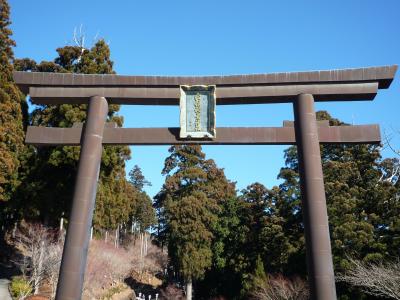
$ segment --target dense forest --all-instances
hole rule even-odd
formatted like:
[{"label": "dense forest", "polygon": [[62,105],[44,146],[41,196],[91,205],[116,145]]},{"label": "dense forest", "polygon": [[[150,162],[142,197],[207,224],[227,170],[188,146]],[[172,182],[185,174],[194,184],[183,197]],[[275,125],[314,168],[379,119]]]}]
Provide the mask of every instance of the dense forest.
[{"label": "dense forest", "polygon": [[[130,157],[130,149],[125,146],[108,146],[103,148],[101,168],[93,222],[94,236],[113,230],[134,227],[137,232],[152,234],[152,243],[168,254],[168,275],[163,277],[165,287],[172,284],[192,290],[195,299],[274,299],[307,299],[305,247],[296,146],[284,150],[285,164],[277,175],[281,182],[279,186],[268,187],[268,183],[250,182],[246,189],[238,191],[233,178],[227,179],[223,170],[196,145],[181,146],[171,145],[164,166],[159,166],[166,182],[152,200],[143,189],[149,184],[138,166],[126,172],[125,163]],[[37,62],[29,58],[16,59],[12,53],[15,46],[10,28],[9,6],[5,0],[0,0],[0,220],[2,244],[8,232],[22,222],[40,223],[49,228],[59,228],[61,219],[67,228],[74,182],[79,156],[79,146],[38,147],[24,145],[24,132],[27,125],[67,127],[86,119],[86,105],[41,105],[28,112],[27,97],[21,93],[13,82],[12,71],[106,74],[114,73],[109,44],[100,39],[89,48],[77,45],[68,45],[56,49],[57,55],[52,61]],[[346,280],[346,274],[358,265],[387,267],[398,264],[400,256],[400,163],[398,157],[382,159],[380,145],[323,145],[321,150],[335,272],[338,276],[337,291],[339,299],[378,299],[380,294]],[[294,298],[262,298],[263,294],[273,293],[280,283],[282,288],[291,287]],[[123,120],[118,105],[110,105],[107,121],[123,127]],[[346,125],[323,110],[316,114],[318,120],[328,120],[331,126]],[[397,269],[397,283],[400,274]],[[382,297],[392,297],[383,293]]]}]

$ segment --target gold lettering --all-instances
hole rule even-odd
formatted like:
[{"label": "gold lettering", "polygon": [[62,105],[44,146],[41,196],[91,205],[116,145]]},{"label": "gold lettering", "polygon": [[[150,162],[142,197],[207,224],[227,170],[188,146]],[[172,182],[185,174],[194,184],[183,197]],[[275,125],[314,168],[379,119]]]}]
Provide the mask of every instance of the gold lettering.
[{"label": "gold lettering", "polygon": [[195,118],[195,131],[201,131],[201,94],[199,93],[197,93],[194,98],[195,98],[194,106]]}]

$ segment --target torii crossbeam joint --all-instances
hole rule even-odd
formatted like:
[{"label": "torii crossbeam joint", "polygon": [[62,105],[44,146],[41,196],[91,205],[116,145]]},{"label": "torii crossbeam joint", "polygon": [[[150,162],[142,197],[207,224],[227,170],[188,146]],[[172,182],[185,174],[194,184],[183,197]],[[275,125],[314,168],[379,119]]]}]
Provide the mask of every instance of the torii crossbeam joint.
[{"label": "torii crossbeam joint", "polygon": [[[336,295],[325,194],[319,144],[342,143],[380,143],[379,125],[345,126],[330,126],[325,122],[317,122],[315,116],[314,101],[348,101],[373,100],[379,89],[389,88],[398,66],[384,66],[367,68],[325,71],[247,75],[190,77],[136,76],[69,74],[22,72],[14,72],[14,80],[23,92],[30,95],[32,102],[38,104],[89,104],[86,125],[63,128],[28,127],[26,143],[39,146],[62,145],[81,145],[81,152],[70,219],[57,289],[56,300],[74,300],[81,299],[83,281],[101,156],[102,145],[159,145],[182,144],[235,145],[297,145],[298,151],[302,203],[306,242],[308,274],[311,299],[326,300],[336,299]],[[179,139],[179,128],[118,128],[105,122],[108,104],[161,105],[178,105],[180,85],[216,85],[217,105],[280,103],[293,102],[295,122],[284,121],[284,127],[232,128],[217,128],[217,139],[191,140]]]}]

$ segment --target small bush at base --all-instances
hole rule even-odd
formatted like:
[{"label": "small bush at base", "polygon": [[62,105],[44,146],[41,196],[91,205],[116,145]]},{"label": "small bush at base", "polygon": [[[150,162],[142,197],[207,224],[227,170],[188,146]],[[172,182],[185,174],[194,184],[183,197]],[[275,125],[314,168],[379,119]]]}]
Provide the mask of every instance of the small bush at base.
[{"label": "small bush at base", "polygon": [[304,300],[309,299],[309,293],[307,283],[302,279],[298,277],[291,279],[286,278],[281,275],[275,276],[268,276],[266,280],[258,282],[254,292],[252,294],[252,299],[257,300]]},{"label": "small bush at base", "polygon": [[164,300],[173,299],[177,300],[181,300],[185,299],[182,289],[181,289],[176,286],[172,284],[170,284],[163,289],[161,290],[160,299]]},{"label": "small bush at base", "polygon": [[14,299],[23,299],[32,293],[32,288],[28,281],[26,280],[22,277],[13,277],[13,278],[10,285],[10,291],[13,298]]},{"label": "small bush at base", "polygon": [[111,299],[113,295],[114,295],[121,292],[127,287],[121,284],[116,286],[115,286],[111,288],[107,291],[105,295],[103,295],[102,299],[104,300]]}]

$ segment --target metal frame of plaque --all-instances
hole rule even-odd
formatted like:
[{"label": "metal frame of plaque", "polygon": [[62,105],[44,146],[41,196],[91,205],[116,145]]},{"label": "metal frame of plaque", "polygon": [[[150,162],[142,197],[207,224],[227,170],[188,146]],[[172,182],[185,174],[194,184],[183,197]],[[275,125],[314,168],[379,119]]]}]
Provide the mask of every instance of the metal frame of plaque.
[{"label": "metal frame of plaque", "polygon": [[216,116],[215,112],[216,104],[216,85],[192,85],[194,86],[180,85],[180,138],[192,139],[216,138],[216,131],[215,127],[216,121]]}]

